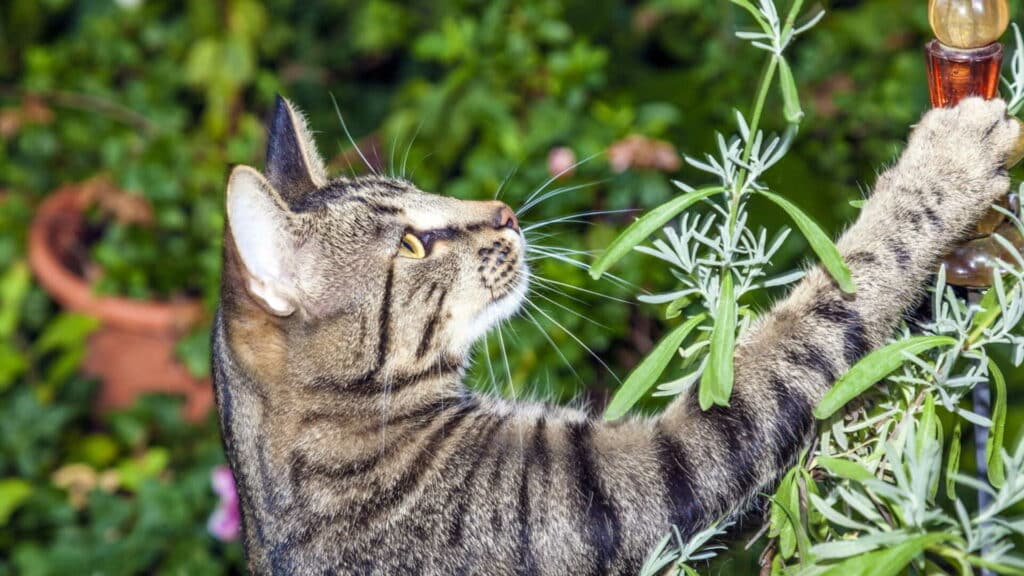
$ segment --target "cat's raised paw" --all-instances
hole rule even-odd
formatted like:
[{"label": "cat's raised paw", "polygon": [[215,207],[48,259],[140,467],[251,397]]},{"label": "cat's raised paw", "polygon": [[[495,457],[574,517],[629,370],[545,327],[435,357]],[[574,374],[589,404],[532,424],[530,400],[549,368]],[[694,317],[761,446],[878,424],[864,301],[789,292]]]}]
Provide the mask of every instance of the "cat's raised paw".
[{"label": "cat's raised paw", "polygon": [[935,109],[926,113],[911,134],[909,145],[901,162],[906,176],[918,186],[942,192],[957,204],[986,207],[1005,194],[1009,186],[1007,166],[1021,157],[1021,122],[1008,115],[1006,103],[1001,100],[984,100],[980,98],[967,98],[955,107]]},{"label": "cat's raised paw", "polygon": [[911,136],[910,145],[921,159],[940,170],[939,163],[946,163],[947,168],[958,170],[966,169],[970,173],[976,172],[972,168],[986,172],[994,169],[1005,168],[1009,163],[1018,159],[1021,146],[1021,122],[1007,114],[1007,104],[1001,100],[985,100],[975,97],[966,99],[955,107],[934,109],[925,114]]}]

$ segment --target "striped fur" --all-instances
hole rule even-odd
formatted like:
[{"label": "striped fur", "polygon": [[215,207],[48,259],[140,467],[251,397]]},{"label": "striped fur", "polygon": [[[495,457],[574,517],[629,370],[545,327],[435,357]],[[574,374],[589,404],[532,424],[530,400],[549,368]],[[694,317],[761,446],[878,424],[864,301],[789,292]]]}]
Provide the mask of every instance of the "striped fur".
[{"label": "striped fur", "polygon": [[[285,183],[296,248],[295,265],[301,297],[293,315],[271,315],[252,293],[229,226],[225,243],[223,293],[213,339],[214,379],[227,454],[239,486],[249,567],[257,574],[634,574],[653,544],[675,524],[686,535],[746,506],[757,493],[767,490],[815,431],[811,408],[837,376],[868,351],[884,342],[899,319],[918,299],[938,260],[1009,186],[1003,164],[1020,134],[1002,103],[968,100],[955,109],[929,112],[912,133],[908,148],[894,167],[882,175],[860,218],[838,242],[860,288],[855,296],[843,295],[823,271],[815,268],[742,339],[735,354],[735,388],[731,407],[701,412],[691,394],[678,398],[660,417],[606,423],[575,410],[475,396],[461,385],[469,347],[488,325],[513,312],[527,279],[521,235],[494,220],[495,204],[462,202],[421,192],[405,181],[377,178],[332,181],[302,194],[300,185]],[[402,232],[411,228],[433,237],[430,256],[414,262],[394,255]],[[278,149],[316,151],[307,139],[300,145]],[[297,170],[274,166],[277,181]]]}]

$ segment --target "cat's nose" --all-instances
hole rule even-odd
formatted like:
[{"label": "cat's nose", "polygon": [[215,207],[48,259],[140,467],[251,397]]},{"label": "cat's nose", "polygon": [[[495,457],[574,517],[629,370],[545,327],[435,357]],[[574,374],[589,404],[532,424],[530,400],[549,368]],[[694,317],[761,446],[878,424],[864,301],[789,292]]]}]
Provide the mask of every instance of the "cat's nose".
[{"label": "cat's nose", "polygon": [[507,205],[502,202],[496,202],[497,208],[493,220],[493,225],[495,229],[509,228],[515,231],[519,231],[519,224],[515,212]]}]

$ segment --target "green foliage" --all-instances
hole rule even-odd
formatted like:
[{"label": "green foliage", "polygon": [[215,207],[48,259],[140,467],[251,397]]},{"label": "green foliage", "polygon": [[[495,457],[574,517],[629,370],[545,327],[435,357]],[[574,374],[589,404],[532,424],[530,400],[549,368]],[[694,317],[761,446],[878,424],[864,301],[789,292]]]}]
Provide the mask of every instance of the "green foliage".
[{"label": "green foliage", "polygon": [[[844,574],[967,573],[978,567],[1001,573],[1024,573],[1024,559],[1012,553],[1024,534],[1024,526],[1006,513],[1024,498],[1024,441],[1010,456],[1001,448],[1006,424],[1006,381],[988,349],[997,345],[1013,347],[1015,365],[1024,361],[1024,339],[1016,330],[1024,316],[1024,257],[1007,242],[1001,242],[1011,254],[994,278],[994,287],[973,307],[946,285],[943,271],[938,276],[930,321],[921,321],[917,337],[905,326],[888,345],[858,361],[823,397],[813,414],[831,424],[812,452],[783,477],[770,501],[767,536],[771,540],[760,566],[773,574]],[[792,2],[784,25],[772,0],[732,0],[752,15],[761,32],[738,32],[737,36],[770,53],[750,115],[736,114],[739,134],[731,138],[717,136],[717,156],[686,160],[691,166],[722,181],[722,203],[711,197],[701,200],[712,214],[686,213],[649,246],[642,246],[631,229],[619,236],[606,260],[619,261],[626,246],[668,263],[680,285],[676,291],[640,297],[645,302],[668,305],[666,317],[678,315],[682,309],[715,311],[709,346],[678,347],[688,375],[658,387],[662,395],[680,394],[699,381],[700,408],[728,404],[735,337],[757,313],[738,304],[745,294],[793,281],[800,275],[784,275],[785,281],[760,281],[783,240],[766,243],[764,230],[754,232],[748,225],[747,199],[754,195],[768,198],[790,216],[843,292],[855,292],[851,275],[827,233],[794,202],[773,191],[763,175],[786,155],[794,141],[792,128],[783,137],[767,138],[757,129],[770,114],[766,96],[777,72],[782,86],[781,115],[789,125],[802,119],[795,80],[783,52],[796,33],[806,31],[816,21],[794,28],[802,2]],[[988,468],[987,478],[969,476],[960,458],[961,419],[988,430],[988,440],[978,456]],[[669,569],[668,574],[691,574],[694,568],[681,551],[705,544],[703,536],[678,543],[679,559],[668,565],[660,561],[673,556],[661,547],[648,563]],[[995,400],[991,419],[964,400],[969,390],[987,382],[992,384]],[[943,464],[944,435],[940,407],[955,419],[953,446]],[[955,490],[958,483],[984,495],[971,511]],[[864,393],[875,399],[844,417],[836,414]],[[1015,64],[1009,88],[1021,86],[1024,67]],[[937,501],[943,470],[949,502]],[[594,269],[595,277],[609,267],[599,259]],[[1005,214],[1023,232],[1024,226],[1013,214]],[[664,204],[646,217],[652,219],[671,204]],[[666,355],[660,345],[649,361]],[[737,323],[737,307],[746,321]]]},{"label": "green foliage", "polygon": [[737,318],[737,305],[734,292],[733,273],[726,271],[721,278],[721,285],[714,317],[715,321],[709,347],[709,362],[701,378],[699,397],[699,403],[703,411],[714,405],[728,406],[733,384],[733,353],[735,345]]},{"label": "green foliage", "polygon": [[682,212],[700,201],[722,192],[721,187],[711,187],[703,189],[687,192],[651,210],[635,221],[615,239],[594,263],[591,267],[590,274],[593,279],[598,279],[612,267],[616,262]]},{"label": "green foliage", "polygon": [[844,407],[847,403],[902,366],[907,360],[907,355],[914,355],[941,346],[954,346],[958,342],[950,337],[934,336],[917,336],[894,342],[869,354],[858,362],[832,386],[815,408],[814,415],[820,419],[827,419]]},{"label": "green foliage", "polygon": [[992,392],[995,399],[992,409],[992,416],[993,424],[989,429],[988,439],[985,446],[985,451],[989,483],[996,488],[1002,487],[1005,482],[1005,475],[1003,459],[1004,446],[1003,441],[1006,421],[1006,382],[1001,370],[996,362],[990,358],[987,363],[992,376],[991,381],[993,388]]},{"label": "green foliage", "polygon": [[[149,398],[132,408],[97,421],[89,414],[95,384],[76,375],[87,337],[96,327],[95,319],[66,313],[36,315],[32,301],[38,293],[27,281],[24,264],[15,264],[0,281],[0,316],[5,320],[0,335],[0,349],[18,362],[4,362],[0,390],[0,574],[39,575],[78,573],[130,574],[151,572],[209,574],[238,570],[241,558],[238,545],[223,546],[206,534],[205,523],[215,502],[210,487],[210,469],[224,460],[212,420],[201,426],[181,421],[180,402],[166,398]],[[66,484],[62,478],[84,477],[86,484]]]},{"label": "green foliage", "polygon": [[622,417],[655,383],[665,369],[678,352],[682,344],[694,329],[706,319],[704,314],[694,316],[665,336],[630,375],[617,392],[605,411],[605,419],[614,420]]},{"label": "green foliage", "polygon": [[811,248],[819,258],[822,264],[829,272],[844,292],[851,294],[856,293],[856,287],[851,277],[851,273],[831,239],[814,220],[809,217],[797,206],[779,195],[766,191],[760,193],[782,208],[791,218],[806,239]]},{"label": "green foliage", "polygon": [[[662,376],[655,395],[672,395],[698,381],[713,338],[709,322],[686,333],[653,319],[653,308],[632,308],[602,296],[648,293],[644,301],[665,305],[666,319],[715,310],[721,282],[710,295],[672,293],[678,280],[667,267],[647,265],[628,252],[680,214],[706,216],[707,200],[722,203],[736,228],[780,228],[786,212],[753,209],[742,227],[737,197],[763,203],[757,181],[801,208],[796,220],[807,242],[780,236],[771,241],[771,269],[790,269],[811,250],[843,281],[826,241],[855,211],[845,203],[892,152],[927,101],[920,49],[927,27],[923,9],[894,11],[890,0],[831,3],[829,17],[763,66],[736,32],[774,33],[755,2],[573,0],[400,2],[387,0],[329,0],[312,4],[282,0],[221,2],[12,0],[0,4],[0,518],[0,574],[107,573],[219,573],[239,570],[240,550],[211,540],[203,525],[213,507],[208,471],[223,460],[214,426],[191,427],[177,418],[178,403],[161,397],[98,420],[88,415],[94,384],[76,374],[93,320],[59,312],[26,273],[26,227],[40,199],[61,185],[103,176],[151,208],[152,219],[140,223],[91,209],[87,253],[96,290],[139,298],[199,297],[212,312],[218,290],[224,178],[231,164],[262,165],[263,121],[278,91],[290,97],[308,112],[332,171],[363,171],[343,137],[330,99],[333,94],[363,151],[378,168],[410,176],[425,189],[467,198],[500,197],[519,208],[543,182],[551,182],[522,216],[539,251],[530,266],[538,278],[530,314],[542,332],[520,319],[489,338],[471,376],[478,385],[512,395],[532,390],[561,401],[581,396],[599,406],[616,380],[575,341],[583,341],[617,374],[635,368],[608,409],[608,418],[661,402],[643,397]],[[686,153],[718,147],[714,131],[734,121],[733,106],[754,98],[738,159],[770,158],[752,135],[760,130],[782,132],[799,121],[802,133],[777,142],[787,153],[770,171],[755,177],[744,168],[729,185],[680,194],[671,183],[707,176],[693,164],[662,172],[632,166],[620,172],[605,151],[631,133],[667,141]],[[717,265],[716,277],[735,274],[735,327],[741,331],[776,288],[800,277],[764,278],[768,260],[748,268]],[[823,537],[820,519],[800,492],[819,490],[803,473],[793,473],[786,512],[773,512],[773,525],[806,526],[812,547]],[[52,477],[70,463],[117,474],[124,482],[113,492],[95,490],[77,505]],[[724,527],[716,527],[685,544],[667,537],[653,564],[694,573],[712,556],[704,548]],[[871,460],[855,462],[838,453],[807,459],[852,484],[877,473],[883,449],[873,445]],[[208,326],[199,326],[179,341],[178,356],[197,375],[207,372]],[[987,343],[1004,310],[994,290],[973,325],[970,343]],[[555,180],[544,162],[551,149],[565,146],[586,162]],[[801,2],[781,3],[780,40],[809,23]],[[1013,391],[1020,373],[1007,373],[1006,435],[1022,415]],[[576,213],[651,208],[637,222],[619,213],[586,216],[588,224],[561,221]],[[751,556],[731,553],[728,571],[756,572]],[[721,327],[713,354],[720,365],[733,348]],[[588,276],[589,255],[601,251],[597,284]],[[795,532],[784,537],[789,561],[799,557]],[[826,440],[856,442],[858,431],[827,435]],[[989,469],[1001,458],[993,432]],[[950,470],[961,470],[959,454],[950,450]],[[725,402],[726,379],[714,396]]]},{"label": "green foliage", "polygon": [[32,485],[25,480],[18,478],[9,478],[0,480],[0,526],[4,526],[15,509],[32,494]]}]

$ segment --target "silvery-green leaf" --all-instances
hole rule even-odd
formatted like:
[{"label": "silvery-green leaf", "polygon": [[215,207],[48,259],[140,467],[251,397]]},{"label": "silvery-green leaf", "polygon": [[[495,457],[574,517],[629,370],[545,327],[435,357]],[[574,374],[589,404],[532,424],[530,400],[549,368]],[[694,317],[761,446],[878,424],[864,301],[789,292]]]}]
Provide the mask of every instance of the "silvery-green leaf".
[{"label": "silvery-green leaf", "polygon": [[737,318],[736,302],[734,297],[733,276],[731,271],[726,270],[722,276],[720,290],[709,352],[709,364],[702,375],[698,397],[701,410],[707,410],[713,405],[728,406],[733,386],[733,363]]},{"label": "silvery-green leaf", "polygon": [[869,480],[874,480],[875,476],[860,464],[853,461],[840,458],[821,456],[817,458],[817,463],[828,471],[833,475],[838,477],[851,480],[862,483]]},{"label": "silvery-green leaf", "polygon": [[787,213],[802,233],[826,269],[836,281],[842,291],[851,294],[856,293],[856,287],[849,269],[835,245],[826,233],[807,215],[797,206],[783,197],[768,191],[761,191],[760,193],[770,199]]},{"label": "silvery-green leaf", "polygon": [[984,428],[991,428],[993,424],[992,420],[984,416],[963,408],[957,407],[955,411],[960,417],[977,426]]},{"label": "silvery-green leaf", "polygon": [[784,106],[784,115],[787,121],[791,124],[797,124],[801,122],[804,116],[804,112],[801,108],[798,91],[792,71],[788,63],[784,57],[778,56],[780,85]]},{"label": "silvery-green leaf", "polygon": [[856,363],[824,396],[815,408],[814,415],[820,419],[829,418],[849,402],[905,363],[908,355],[913,356],[935,347],[956,345],[956,340],[943,336],[919,336],[895,342],[869,354]]},{"label": "silvery-green leaf", "polygon": [[695,191],[675,198],[650,211],[635,221],[621,233],[591,267],[590,273],[593,279],[598,279],[606,272],[619,260],[641,242],[663,226],[666,222],[697,202],[722,191],[722,187],[711,187]]},{"label": "silvery-green leaf", "polygon": [[995,496],[996,492],[992,487],[970,476],[959,473],[955,473],[954,477],[956,482],[960,484],[968,486],[980,492],[983,492]]},{"label": "silvery-green leaf", "polygon": [[878,548],[880,544],[862,539],[854,539],[850,540],[839,540],[813,545],[812,550],[818,560],[825,560],[840,559],[864,553]]},{"label": "silvery-green leaf", "polygon": [[657,385],[657,391],[651,395],[655,397],[670,396],[675,396],[683,393],[695,384],[699,379],[706,365],[706,356],[700,367],[689,374],[679,379]]},{"label": "silvery-green leaf", "polygon": [[734,110],[734,113],[741,136],[744,141],[749,140],[750,136],[750,127],[742,113],[738,110]]},{"label": "silvery-green leaf", "polygon": [[605,412],[604,419],[610,421],[615,420],[625,415],[628,410],[639,401],[655,382],[668,365],[687,336],[706,319],[705,313],[693,317],[672,331],[662,339],[641,363],[635,368],[616,393]]},{"label": "silvery-green leaf", "polygon": [[992,418],[993,424],[989,431],[985,449],[988,468],[988,479],[995,488],[1001,488],[1006,478],[1002,456],[1003,450],[1003,438],[1005,427],[1007,406],[1006,405],[1006,385],[1004,376],[996,363],[990,358],[988,362],[989,369],[992,376],[993,392]]},{"label": "silvery-green leaf", "polygon": [[684,182],[677,180],[671,180],[674,185],[685,193],[689,193],[695,191],[695,188],[689,185]]},{"label": "silvery-green leaf", "polygon": [[689,296],[698,292],[696,289],[685,289],[678,291],[664,294],[644,295],[637,296],[638,300],[644,303],[651,304],[660,304],[669,303],[675,300]]},{"label": "silvery-green leaf", "polygon": [[[808,494],[810,502],[825,518],[834,524],[851,529],[856,530],[870,531],[871,527],[846,516],[836,511],[826,502],[818,496],[814,494]],[[816,558],[822,558],[835,557],[833,556],[826,556],[816,551],[817,545],[811,549],[815,551]]]},{"label": "silvery-green leaf", "polygon": [[955,483],[955,473],[959,470],[961,449],[961,422],[958,420],[955,425],[950,443],[950,448],[946,468],[946,489],[947,495],[951,500],[956,500]]},{"label": "silvery-green leaf", "polygon": [[907,566],[925,550],[928,546],[949,540],[953,536],[943,533],[931,533],[910,538],[882,549],[854,556],[832,566],[824,574],[831,576],[895,576],[902,573]]},{"label": "silvery-green leaf", "polygon": [[837,491],[839,495],[850,507],[854,509],[866,519],[877,523],[885,520],[876,510],[873,503],[864,496],[847,488],[839,487]]},{"label": "silvery-green leaf", "polygon": [[787,285],[802,279],[807,273],[803,270],[794,270],[792,271],[766,280],[761,284],[764,288],[768,288]]},{"label": "silvery-green leaf", "polygon": [[641,568],[640,576],[658,576],[664,573],[664,569],[674,562],[679,556],[677,551],[673,550],[667,550],[668,545],[673,535],[670,533],[665,535],[656,547],[650,553]]},{"label": "silvery-green leaf", "polygon": [[833,424],[831,429],[835,440],[840,449],[844,451],[848,449],[848,443],[845,431],[845,424],[841,419],[837,419]]}]

